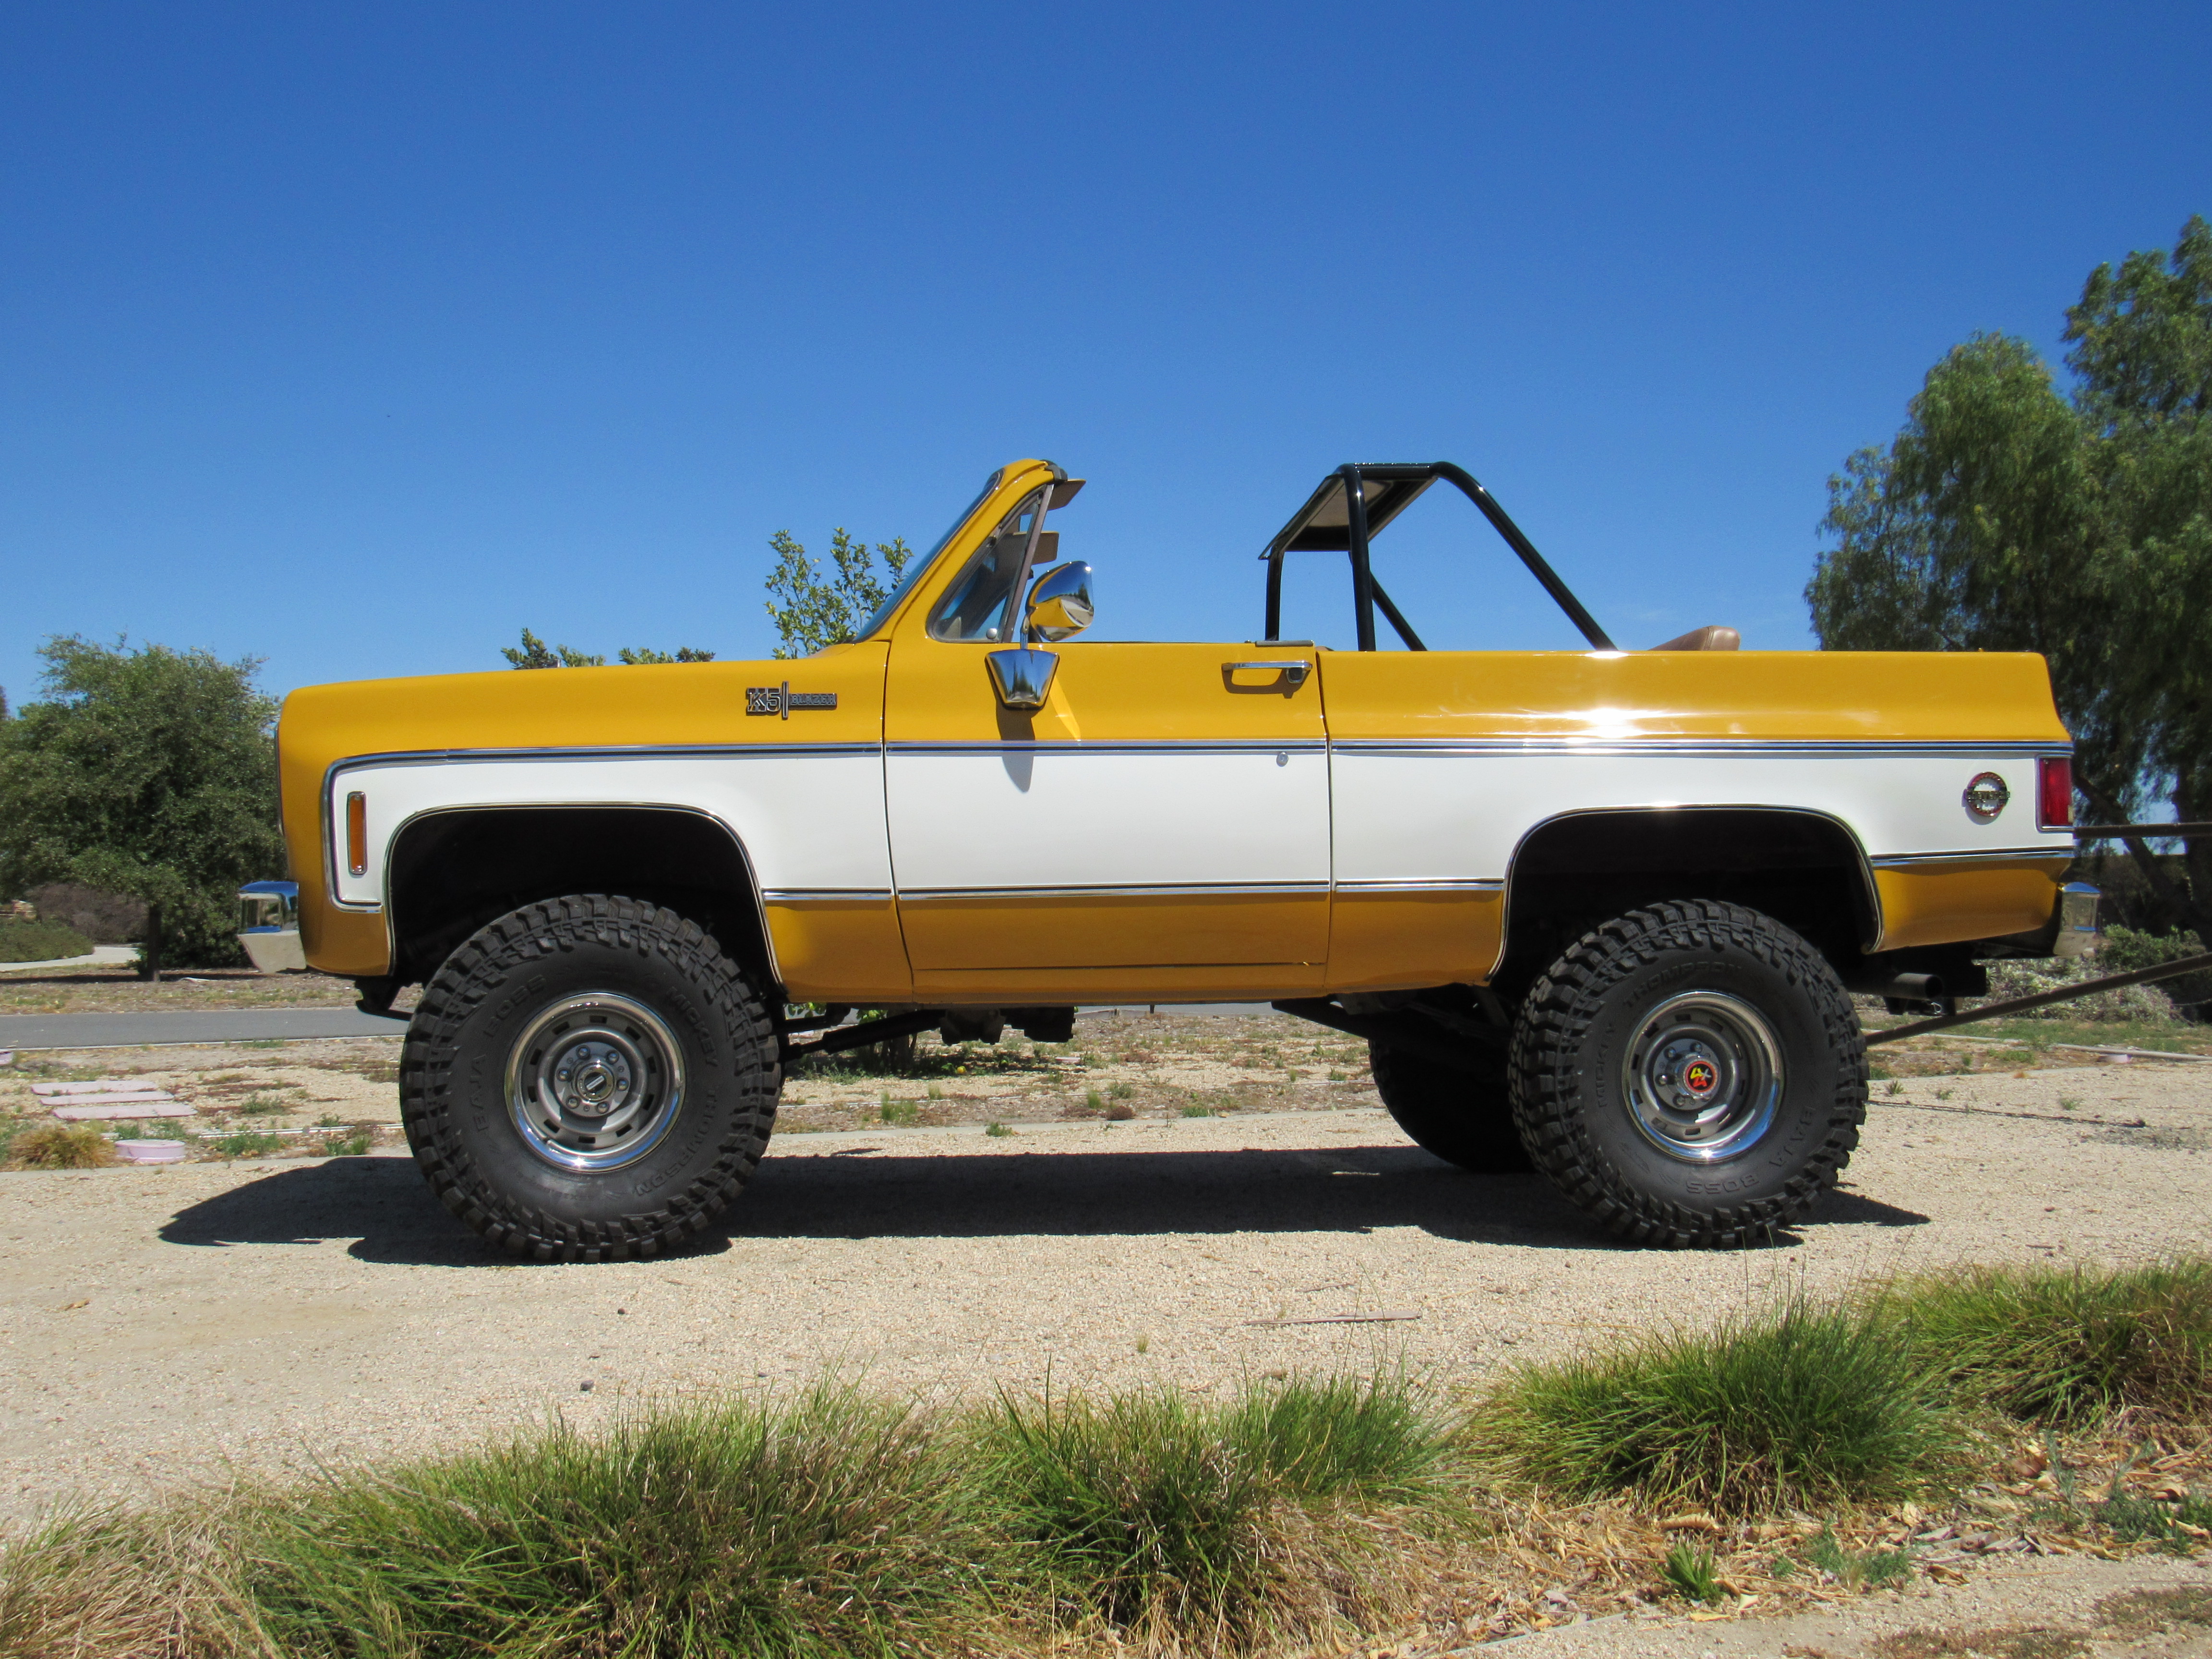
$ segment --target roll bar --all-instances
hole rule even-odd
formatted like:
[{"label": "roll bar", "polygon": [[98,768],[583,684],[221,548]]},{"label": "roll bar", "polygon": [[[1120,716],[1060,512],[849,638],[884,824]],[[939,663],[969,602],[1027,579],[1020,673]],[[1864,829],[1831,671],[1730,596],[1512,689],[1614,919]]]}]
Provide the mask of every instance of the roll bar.
[{"label": "roll bar", "polygon": [[1476,506],[1595,649],[1610,651],[1618,648],[1486,489],[1464,470],[1449,461],[1422,464],[1346,463],[1327,477],[1260,556],[1267,562],[1265,638],[1279,637],[1283,557],[1292,550],[1345,550],[1350,555],[1359,651],[1376,650],[1374,615],[1377,605],[1410,651],[1427,648],[1372,574],[1370,562],[1370,539],[1439,477],[1455,486]]}]

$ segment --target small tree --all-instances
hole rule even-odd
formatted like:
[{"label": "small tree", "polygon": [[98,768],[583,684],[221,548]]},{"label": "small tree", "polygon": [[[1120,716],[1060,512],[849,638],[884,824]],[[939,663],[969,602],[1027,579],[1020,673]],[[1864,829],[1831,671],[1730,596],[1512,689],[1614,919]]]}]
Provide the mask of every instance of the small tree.
[{"label": "small tree", "polygon": [[[586,654],[567,645],[550,646],[526,627],[521,631],[521,647],[500,648],[511,666],[517,669],[601,666],[607,665],[604,654]],[[714,661],[715,653],[689,647],[679,647],[673,654],[643,647],[623,647],[617,652],[617,661],[622,666]]]},{"label": "small tree", "polygon": [[[1929,371],[1902,428],[1887,448],[1861,450],[1830,483],[1831,508],[1822,527],[1835,538],[1806,590],[1814,629],[1827,649],[2033,650],[2046,656],[2058,707],[2076,738],[2075,782],[2099,817],[2124,822],[2161,797],[2183,821],[2212,820],[2212,225],[2192,216],[2172,251],[2140,252],[2092,272],[2064,331],[2075,384],[2063,394],[2030,344],[1984,334],[1956,348]],[[2175,885],[2139,838],[2126,843],[2148,885],[2207,941],[2212,941],[2212,836],[2191,836],[2185,839],[2186,891]]]},{"label": "small tree", "polygon": [[[765,605],[781,638],[774,657],[792,659],[856,638],[860,626],[883,605],[903,574],[913,555],[902,538],[870,548],[840,527],[834,530],[830,554],[836,574],[825,581],[819,566],[787,530],[778,530],[769,540],[779,560],[765,582],[772,599]],[[889,582],[877,578],[872,555],[883,556]]]},{"label": "small tree", "polygon": [[148,908],[142,973],[158,980],[167,951],[191,964],[235,962],[235,890],[240,883],[283,871],[271,729],[277,705],[254,687],[258,659],[224,663],[205,651],[176,652],[155,644],[128,651],[70,636],[52,638],[41,648],[45,696],[0,726],[0,883],[11,891],[43,881],[70,880],[140,899]]}]

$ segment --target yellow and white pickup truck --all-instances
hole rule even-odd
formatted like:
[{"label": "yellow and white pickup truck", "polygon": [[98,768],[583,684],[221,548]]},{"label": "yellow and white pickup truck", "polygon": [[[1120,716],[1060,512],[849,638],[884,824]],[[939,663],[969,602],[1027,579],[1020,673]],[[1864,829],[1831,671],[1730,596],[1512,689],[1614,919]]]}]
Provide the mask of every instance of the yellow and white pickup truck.
[{"label": "yellow and white pickup truck", "polygon": [[[476,674],[307,687],[286,700],[278,735],[283,808],[306,961],[360,982],[368,1006],[422,981],[400,1070],[405,1128],[422,1170],[451,1210],[491,1240],[545,1260],[648,1255],[716,1224],[763,1155],[793,1056],[923,1028],[1065,1038],[1079,1003],[1265,1002],[1368,1039],[1382,1100],[1414,1140],[1470,1170],[1537,1169],[1601,1225],[1631,1241],[1675,1246],[1745,1243],[1797,1218],[1846,1163],[1865,1113],[1865,1049],[1848,989],[1932,1003],[1984,990],[1984,958],[2072,951],[2094,925],[2061,886],[2072,856],[2070,744],[2037,656],[1744,652],[1717,626],[1645,651],[1617,649],[1484,488],[1452,465],[1350,465],[1331,473],[1267,548],[1267,628],[1249,642],[1091,642],[1091,570],[1061,556],[1058,524],[1082,482],[1036,459],[1001,468],[854,641],[800,659]],[[1375,577],[1370,540],[1435,482],[1465,492],[1591,643],[1577,652],[1428,651]],[[1348,554],[1358,650],[1276,638],[1284,567],[1316,551]],[[1407,648],[1375,649],[1378,609]],[[912,1011],[843,1024],[854,1006]]]}]

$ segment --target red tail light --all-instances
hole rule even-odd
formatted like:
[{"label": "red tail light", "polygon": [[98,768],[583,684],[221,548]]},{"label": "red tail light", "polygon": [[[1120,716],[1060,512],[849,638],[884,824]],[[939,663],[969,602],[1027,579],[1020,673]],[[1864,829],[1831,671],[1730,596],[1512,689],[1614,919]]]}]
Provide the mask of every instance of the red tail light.
[{"label": "red tail light", "polygon": [[2074,787],[2070,757],[2045,757],[2039,760],[2039,827],[2047,830],[2071,827]]}]

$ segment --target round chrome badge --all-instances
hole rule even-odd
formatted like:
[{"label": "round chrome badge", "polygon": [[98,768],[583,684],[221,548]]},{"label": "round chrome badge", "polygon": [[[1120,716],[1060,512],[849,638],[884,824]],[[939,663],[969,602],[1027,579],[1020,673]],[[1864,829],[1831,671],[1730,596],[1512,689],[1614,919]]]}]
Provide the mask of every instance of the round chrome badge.
[{"label": "round chrome badge", "polygon": [[1966,787],[1962,798],[1964,806],[1969,816],[1977,823],[1986,823],[1995,820],[2008,803],[2011,794],[2003,779],[1996,774],[1985,772],[1974,777]]}]

